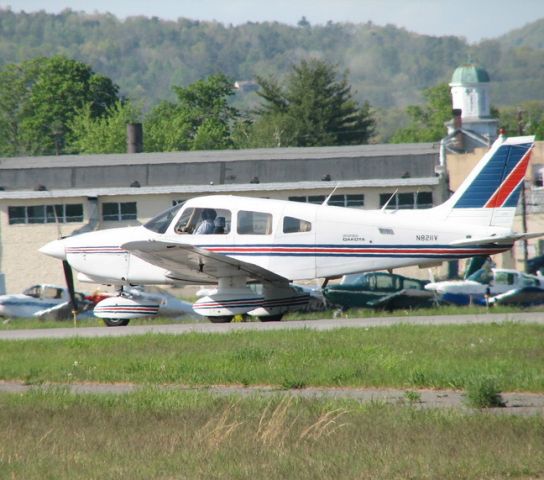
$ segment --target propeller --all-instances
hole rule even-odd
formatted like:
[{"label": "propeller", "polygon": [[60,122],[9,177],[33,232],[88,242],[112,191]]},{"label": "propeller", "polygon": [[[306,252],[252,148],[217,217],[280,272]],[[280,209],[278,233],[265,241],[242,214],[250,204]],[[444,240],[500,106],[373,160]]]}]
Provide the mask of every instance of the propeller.
[{"label": "propeller", "polygon": [[78,311],[78,302],[75,293],[73,274],[72,269],[70,265],[66,259],[62,261],[65,279],[68,290],[73,317],[75,322]]}]

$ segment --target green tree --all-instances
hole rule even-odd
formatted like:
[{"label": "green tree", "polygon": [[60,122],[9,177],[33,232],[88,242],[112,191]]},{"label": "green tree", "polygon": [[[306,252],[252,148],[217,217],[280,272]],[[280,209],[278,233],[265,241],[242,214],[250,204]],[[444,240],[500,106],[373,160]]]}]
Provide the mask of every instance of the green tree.
[{"label": "green tree", "polygon": [[127,145],[126,136],[127,124],[137,122],[141,116],[140,110],[128,101],[123,102],[118,101],[112,106],[107,107],[105,113],[100,116],[94,116],[92,111],[93,105],[88,102],[67,125],[70,132],[68,147],[73,153],[126,153]]},{"label": "green tree", "polygon": [[506,134],[511,136],[520,134],[523,135],[536,135],[537,140],[544,140],[544,102],[539,100],[532,101],[522,102],[518,107],[506,107],[500,108],[498,114],[500,122],[500,126],[506,130]]},{"label": "green tree", "polygon": [[33,155],[65,153],[66,139],[70,134],[69,123],[84,105],[89,104],[90,112],[93,117],[105,114],[108,108],[118,100],[118,87],[108,78],[94,73],[88,65],[62,56],[55,56],[48,58],[42,57],[27,61],[19,65],[6,65],[0,72],[0,125],[8,134],[2,145],[2,153],[8,155],[28,154]]},{"label": "green tree", "polygon": [[233,147],[232,131],[240,115],[237,109],[230,105],[229,99],[234,93],[234,86],[232,81],[223,74],[210,75],[207,79],[200,80],[186,87],[177,86],[173,88],[177,97],[177,102],[163,101],[148,113],[144,122],[145,138],[145,149],[149,151],[166,151],[212,149],[223,149]]},{"label": "green tree", "polygon": [[30,114],[29,109],[29,101],[31,80],[34,76],[34,71],[35,63],[29,64],[24,68],[19,65],[11,64],[4,67],[0,72],[0,154],[6,156],[16,156],[26,153],[23,125],[26,116]]},{"label": "green tree", "polygon": [[443,138],[447,133],[445,123],[452,118],[452,104],[450,91],[449,87],[445,82],[436,86],[423,90],[423,96],[426,102],[423,106],[414,105],[406,107],[406,113],[409,118],[408,125],[404,128],[399,129],[391,138],[391,143],[407,143],[430,142],[437,141]]},{"label": "green tree", "polygon": [[361,144],[367,143],[374,130],[374,123],[368,102],[361,106],[355,100],[347,80],[347,72],[339,75],[335,66],[321,60],[313,59],[303,61],[293,66],[284,85],[271,78],[258,77],[258,82],[261,88],[257,94],[265,101],[257,113],[259,118],[256,123],[260,134],[266,131],[266,123],[271,124],[268,128],[272,136],[267,142],[278,145],[309,146]]}]

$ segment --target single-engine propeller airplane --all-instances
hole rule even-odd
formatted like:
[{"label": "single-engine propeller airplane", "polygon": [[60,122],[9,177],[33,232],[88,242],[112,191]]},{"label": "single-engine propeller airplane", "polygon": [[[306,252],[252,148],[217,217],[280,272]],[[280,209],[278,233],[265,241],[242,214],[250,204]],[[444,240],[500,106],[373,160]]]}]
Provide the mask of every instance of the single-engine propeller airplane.
[{"label": "single-engine propeller airplane", "polygon": [[[194,311],[215,322],[228,322],[237,314],[257,316],[263,321],[279,320],[284,313],[307,302],[309,297],[290,287],[292,281],[319,278],[331,278],[353,273],[417,265],[428,265],[447,260],[500,253],[511,248],[515,241],[542,235],[513,233],[512,224],[523,181],[534,143],[534,137],[500,137],[453,195],[443,204],[427,210],[358,210],[326,205],[305,204],[287,201],[229,196],[205,196],[195,198],[162,212],[141,226],[89,232],[50,242],[39,249],[43,253],[60,259],[79,272],[79,280],[122,286],[150,284],[217,284],[216,288],[193,304]],[[121,292],[117,304],[109,303],[108,315],[135,315],[147,307],[134,299],[124,298]],[[263,283],[262,293],[256,293],[247,286],[248,282]]]}]

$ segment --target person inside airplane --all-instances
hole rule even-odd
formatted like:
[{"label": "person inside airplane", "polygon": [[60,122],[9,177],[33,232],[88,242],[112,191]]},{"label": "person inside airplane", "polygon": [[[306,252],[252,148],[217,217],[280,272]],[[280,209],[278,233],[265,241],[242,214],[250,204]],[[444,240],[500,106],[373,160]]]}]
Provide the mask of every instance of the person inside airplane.
[{"label": "person inside airplane", "polygon": [[214,225],[214,234],[224,234],[225,232],[225,217],[219,216],[215,218]]},{"label": "person inside airplane", "polygon": [[198,226],[194,233],[195,234],[213,234],[215,229],[214,221],[217,215],[216,211],[212,209],[204,209],[201,216],[202,222]]}]

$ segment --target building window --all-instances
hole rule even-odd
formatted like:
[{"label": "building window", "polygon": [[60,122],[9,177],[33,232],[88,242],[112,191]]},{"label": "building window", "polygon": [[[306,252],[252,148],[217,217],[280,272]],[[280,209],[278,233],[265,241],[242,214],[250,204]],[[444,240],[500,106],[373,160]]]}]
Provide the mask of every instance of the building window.
[{"label": "building window", "polygon": [[413,208],[421,209],[430,208],[433,206],[432,201],[432,192],[406,192],[404,193],[395,193],[397,194],[388,193],[380,194],[380,208],[387,204],[387,209],[397,210],[400,209],[415,209]]},{"label": "building window", "polygon": [[[364,194],[347,194],[345,195],[332,195],[328,201],[328,205],[333,206],[356,208],[360,208],[364,207]],[[288,197],[288,201],[318,204],[322,204],[327,197],[323,195],[316,195],[314,196],[292,196]]]},{"label": "building window", "polygon": [[347,194],[346,196],[345,194],[346,202],[345,206],[347,207],[356,208],[362,208],[364,205],[364,195],[362,194]]},{"label": "building window", "polygon": [[420,192],[416,193],[416,208],[421,209],[432,208],[433,206],[433,197],[432,192]]},{"label": "building window", "polygon": [[83,222],[83,204],[58,204],[56,205],[47,205],[25,206],[8,207],[9,224],[29,224],[52,223],[62,223]]},{"label": "building window", "polygon": [[102,203],[102,219],[105,221],[114,221],[137,220],[137,213],[136,202],[113,202],[109,203]]}]

